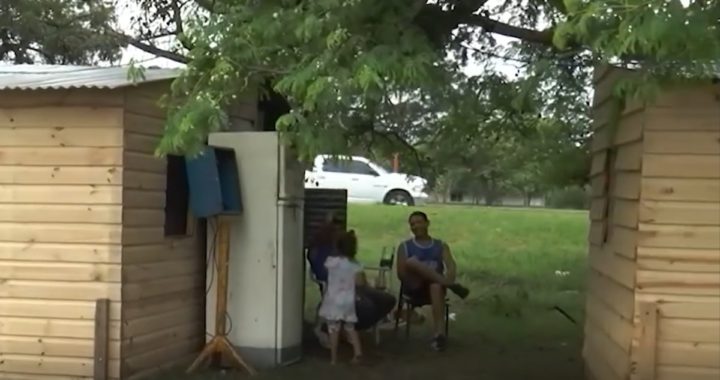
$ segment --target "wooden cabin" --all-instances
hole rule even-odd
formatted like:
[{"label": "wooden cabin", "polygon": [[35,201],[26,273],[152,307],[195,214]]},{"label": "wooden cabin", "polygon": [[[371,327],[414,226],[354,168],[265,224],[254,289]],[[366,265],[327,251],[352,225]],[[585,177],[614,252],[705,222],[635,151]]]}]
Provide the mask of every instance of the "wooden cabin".
[{"label": "wooden cabin", "polygon": [[[36,65],[30,66],[0,66],[0,357],[0,379],[24,380],[133,379],[144,377],[160,369],[192,360],[205,343],[205,235],[188,210],[188,193],[183,170],[177,169],[177,160],[156,158],[153,153],[163,131],[166,113],[156,105],[178,73],[169,69],[148,69],[142,82],[128,81],[127,68],[99,68]],[[254,130],[257,118],[257,97],[249,94],[232,107],[230,131]]]},{"label": "wooden cabin", "polygon": [[632,75],[631,71],[605,66],[595,71],[593,160],[591,174],[593,200],[590,214],[591,224],[586,309],[584,356],[589,380],[717,380],[720,375],[720,86],[709,83],[664,88],[653,103],[620,102],[612,94],[617,81]]}]

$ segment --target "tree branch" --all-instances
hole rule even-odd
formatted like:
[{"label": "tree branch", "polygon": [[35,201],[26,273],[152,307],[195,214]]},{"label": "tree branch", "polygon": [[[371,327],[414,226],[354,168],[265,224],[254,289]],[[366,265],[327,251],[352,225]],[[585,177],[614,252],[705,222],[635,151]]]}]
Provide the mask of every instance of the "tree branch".
[{"label": "tree branch", "polygon": [[207,11],[212,13],[214,11],[215,1],[216,0],[194,0],[194,1],[198,6]]},{"label": "tree branch", "polygon": [[484,55],[490,57],[500,59],[506,62],[510,61],[519,63],[524,64],[530,64],[532,60],[523,60],[518,58],[501,55],[493,52],[487,51],[470,46],[467,44],[461,44],[462,47],[468,50],[470,50],[478,54]]},{"label": "tree branch", "polygon": [[125,36],[127,44],[137,48],[145,52],[156,56],[174,61],[180,63],[186,64],[190,62],[189,58],[185,56],[159,48],[136,39],[133,39],[128,36]]},{"label": "tree branch", "polygon": [[184,23],[182,18],[181,7],[177,0],[172,0],[170,6],[173,13],[172,17],[175,24],[176,36],[178,40],[184,48],[188,50],[192,50],[193,48],[192,44],[188,40],[184,34]]},{"label": "tree branch", "polygon": [[[116,36],[120,38],[125,44],[135,47],[140,50],[158,57],[165,58],[180,63],[187,64],[190,60],[188,57],[156,47],[143,41],[156,38],[173,35],[176,35],[176,33],[171,32],[160,35],[142,39],[134,38],[119,32],[115,32]],[[57,28],[68,27],[64,24],[59,24],[51,20],[43,20],[44,23],[50,26]],[[88,15],[80,15],[73,20],[77,20]]]},{"label": "tree branch", "polygon": [[473,10],[462,7],[446,10],[437,4],[426,4],[414,20],[415,24],[425,31],[430,39],[437,43],[446,44],[452,37],[453,31],[462,25],[478,27],[486,32],[518,39],[525,42],[539,44],[545,46],[553,46],[553,29],[539,30],[519,27],[495,20],[484,14],[477,14]]},{"label": "tree branch", "polygon": [[553,46],[553,31],[549,29],[541,31],[525,28],[513,26],[502,22],[497,21],[485,16],[477,14],[457,14],[458,25],[463,24],[480,27],[486,32],[505,36],[518,39],[527,42],[549,46]]}]

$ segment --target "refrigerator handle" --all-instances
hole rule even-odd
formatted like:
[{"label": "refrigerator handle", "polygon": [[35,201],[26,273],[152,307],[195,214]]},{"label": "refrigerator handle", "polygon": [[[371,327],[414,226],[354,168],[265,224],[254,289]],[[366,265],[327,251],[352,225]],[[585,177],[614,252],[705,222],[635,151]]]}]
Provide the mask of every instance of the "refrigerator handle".
[{"label": "refrigerator handle", "polygon": [[270,256],[271,267],[273,268],[277,268],[277,259],[278,253],[277,251],[278,247],[278,243],[276,242],[272,244],[272,248],[269,252],[271,257]]}]

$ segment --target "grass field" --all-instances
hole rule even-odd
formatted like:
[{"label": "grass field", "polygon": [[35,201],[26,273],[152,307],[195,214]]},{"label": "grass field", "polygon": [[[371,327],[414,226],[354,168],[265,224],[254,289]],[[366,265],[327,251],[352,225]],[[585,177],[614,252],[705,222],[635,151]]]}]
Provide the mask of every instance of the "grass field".
[{"label": "grass field", "polygon": [[[449,244],[459,266],[459,280],[471,287],[472,293],[466,301],[452,300],[452,311],[457,318],[451,323],[450,344],[447,352],[439,354],[428,350],[429,324],[413,326],[413,336],[409,339],[388,337],[376,348],[370,340],[366,345],[369,364],[360,368],[344,365],[330,367],[327,363],[327,352],[320,349],[308,349],[303,362],[292,366],[262,373],[257,379],[329,380],[334,379],[402,379],[425,380],[445,378],[483,380],[524,380],[528,379],[573,380],[582,378],[580,351],[582,335],[582,288],[586,257],[587,213],[577,211],[566,211],[448,206],[431,206],[412,208],[375,205],[350,205],[347,225],[358,233],[360,248],[359,259],[369,265],[377,264],[383,247],[394,250],[399,241],[409,236],[407,221],[408,213],[417,209],[427,213],[431,221],[431,234]],[[307,309],[312,309],[318,300],[316,287],[307,287]],[[554,308],[562,309],[580,324],[574,324]],[[233,374],[198,377],[202,379],[231,378]]]},{"label": "grass field", "polygon": [[[577,316],[582,310],[579,294],[582,288],[586,258],[587,216],[585,212],[555,210],[441,206],[429,206],[418,209],[427,213],[431,222],[430,231],[433,236],[443,240],[449,245],[459,268],[458,279],[473,290],[468,300],[456,304],[457,322],[466,330],[488,330],[476,321],[478,312],[501,317],[527,312],[537,315],[544,309],[557,305]],[[394,251],[399,241],[410,235],[406,217],[413,209],[397,207],[350,205],[348,223],[358,233],[360,248],[359,258],[367,264],[377,264],[383,246]],[[521,338],[525,335],[513,320],[508,329],[487,331],[488,335],[499,332],[504,340],[513,336]],[[548,334],[563,333],[555,329],[542,329],[536,333]]]}]

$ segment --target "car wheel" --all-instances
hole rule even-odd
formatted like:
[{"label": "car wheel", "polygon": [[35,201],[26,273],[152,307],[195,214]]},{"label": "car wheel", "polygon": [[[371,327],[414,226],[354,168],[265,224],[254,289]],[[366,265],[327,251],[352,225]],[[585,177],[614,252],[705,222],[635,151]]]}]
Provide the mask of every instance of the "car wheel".
[{"label": "car wheel", "polygon": [[414,200],[412,196],[407,192],[403,190],[393,190],[388,193],[385,198],[384,201],[385,204],[394,205],[414,206]]}]

